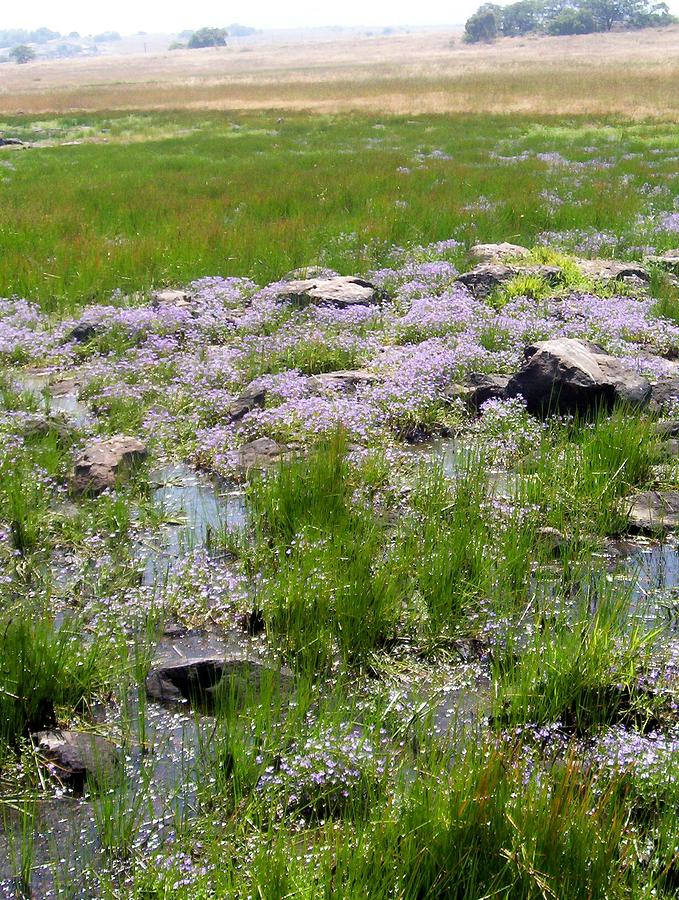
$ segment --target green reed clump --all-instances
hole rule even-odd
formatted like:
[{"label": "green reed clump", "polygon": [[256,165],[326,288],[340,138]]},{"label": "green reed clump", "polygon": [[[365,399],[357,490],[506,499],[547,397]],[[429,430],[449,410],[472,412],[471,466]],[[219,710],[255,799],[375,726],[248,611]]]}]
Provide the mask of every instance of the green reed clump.
[{"label": "green reed clump", "polygon": [[[639,680],[648,666],[655,633],[643,631],[632,619],[624,601],[616,598],[603,580],[591,587],[589,597],[580,601],[574,611],[547,618],[539,617],[509,638],[504,649],[496,654],[493,662],[494,706],[493,720],[497,726],[505,727],[529,723],[543,725],[557,722],[582,735],[601,725],[623,723],[644,729],[657,725],[663,702],[640,686]],[[528,632],[527,646],[521,646]]]},{"label": "green reed clump", "polygon": [[18,741],[32,731],[55,725],[59,711],[63,708],[71,712],[82,708],[102,681],[104,668],[101,657],[101,648],[96,641],[85,646],[77,621],[65,622],[58,631],[49,619],[39,616],[33,617],[24,609],[13,614],[5,614],[0,623],[0,750],[5,751],[16,746]]},{"label": "green reed clump", "polygon": [[630,415],[629,411],[621,407],[609,414],[603,411],[591,422],[576,420],[564,428],[558,424],[545,435],[534,455],[519,468],[520,475],[527,476],[521,489],[527,502],[535,504],[543,509],[549,524],[561,528],[597,534],[615,533],[627,527],[621,498],[647,480],[658,457],[658,441],[651,418],[638,414]]}]

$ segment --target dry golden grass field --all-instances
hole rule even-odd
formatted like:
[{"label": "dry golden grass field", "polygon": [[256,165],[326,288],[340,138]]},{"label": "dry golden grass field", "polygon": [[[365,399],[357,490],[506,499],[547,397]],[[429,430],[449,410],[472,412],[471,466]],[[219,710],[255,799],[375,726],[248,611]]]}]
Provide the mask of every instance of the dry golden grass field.
[{"label": "dry golden grass field", "polygon": [[491,46],[466,46],[458,29],[375,36],[324,33],[313,41],[297,35],[243,41],[226,48],[37,62],[22,66],[0,66],[0,114],[35,114],[127,109],[308,110],[326,113],[361,111],[401,114],[462,112],[475,113],[622,115],[627,118],[674,118],[679,110],[679,26],[638,32],[502,40]]}]

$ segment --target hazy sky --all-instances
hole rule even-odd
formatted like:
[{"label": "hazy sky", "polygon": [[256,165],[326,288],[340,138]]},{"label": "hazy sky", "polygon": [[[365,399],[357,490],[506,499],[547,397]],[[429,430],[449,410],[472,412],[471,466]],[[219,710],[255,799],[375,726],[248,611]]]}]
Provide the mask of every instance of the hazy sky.
[{"label": "hazy sky", "polygon": [[[75,30],[85,34],[110,29],[132,34],[138,30],[172,32],[209,25],[218,26],[236,22],[261,28],[268,27],[277,28],[328,25],[418,25],[453,24],[463,22],[482,0],[422,0],[418,3],[404,0],[343,0],[337,3],[322,3],[302,0],[230,0],[226,3],[213,0],[194,0],[189,4],[173,4],[162,0],[119,0],[113,4],[87,0],[27,0],[19,3],[3,3],[4,9],[0,9],[0,28],[35,28],[43,25],[64,33]],[[669,7],[679,15],[679,0],[670,0]]]}]

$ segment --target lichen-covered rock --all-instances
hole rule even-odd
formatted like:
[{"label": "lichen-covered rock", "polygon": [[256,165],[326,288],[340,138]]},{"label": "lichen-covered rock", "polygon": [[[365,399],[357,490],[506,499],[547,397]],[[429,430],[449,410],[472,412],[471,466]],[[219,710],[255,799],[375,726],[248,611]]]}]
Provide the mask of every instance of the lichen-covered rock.
[{"label": "lichen-covered rock", "polygon": [[310,266],[297,268],[285,274],[280,280],[284,282],[291,282],[320,279],[326,280],[341,277],[335,270],[325,267],[312,265]]},{"label": "lichen-covered rock", "polygon": [[651,394],[650,384],[614,357],[608,355],[598,346],[589,342],[570,338],[558,338],[537,343],[524,350],[526,361],[522,368],[510,379],[507,389],[507,396],[523,396],[530,411],[539,413],[556,412],[588,412],[600,406],[609,407],[617,401],[639,406],[647,404]]},{"label": "lichen-covered rock", "polygon": [[357,277],[347,276],[337,276],[329,278],[314,278],[287,282],[285,286],[278,291],[278,299],[290,302],[302,307],[310,304],[335,306],[339,308],[375,304],[381,301],[383,295],[373,284]]},{"label": "lichen-covered rock", "polygon": [[82,732],[54,729],[33,733],[32,739],[37,751],[50,765],[54,776],[77,792],[82,792],[89,778],[105,782],[111,775],[118,762],[118,756],[115,746],[102,736]]},{"label": "lichen-covered rock", "polygon": [[339,370],[311,376],[308,382],[308,388],[313,393],[323,393],[329,390],[347,393],[354,393],[359,387],[367,386],[377,383],[380,379],[377,374],[364,370]]},{"label": "lichen-covered rock", "polygon": [[536,276],[544,279],[550,284],[557,285],[562,278],[562,270],[556,266],[538,265],[525,266],[519,265],[509,265],[502,263],[479,264],[469,271],[460,275],[457,281],[466,286],[475,297],[483,299],[495,290],[518,276]]},{"label": "lichen-covered rock", "polygon": [[649,280],[649,274],[645,267],[639,263],[602,259],[581,259],[577,261],[577,265],[582,275],[595,281],[602,282],[621,281],[633,284],[647,284]]},{"label": "lichen-covered rock", "polygon": [[123,435],[117,435],[107,439],[96,439],[90,442],[75,461],[73,482],[75,490],[80,493],[98,493],[115,486],[116,480],[125,475],[133,465],[144,459],[147,454],[146,445],[135,437]]}]

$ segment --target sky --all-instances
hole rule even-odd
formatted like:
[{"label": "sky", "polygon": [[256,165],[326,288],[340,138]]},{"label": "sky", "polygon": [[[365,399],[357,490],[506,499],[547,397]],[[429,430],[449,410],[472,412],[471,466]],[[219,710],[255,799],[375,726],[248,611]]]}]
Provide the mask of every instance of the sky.
[{"label": "sky", "polygon": [[[479,5],[482,0],[422,0],[418,4],[408,0],[346,0],[335,4],[308,0],[233,0],[227,3],[210,0],[194,0],[189,4],[173,4],[163,0],[119,0],[114,4],[85,0],[26,0],[22,3],[4,3],[0,11],[0,28],[34,28],[45,26],[65,34],[74,30],[84,35],[111,29],[128,34],[140,31],[173,33],[205,26],[222,26],[235,22],[259,28],[288,28],[335,25],[354,26],[405,25],[418,26],[462,23]],[[679,16],[679,0],[669,0],[670,9]]]}]

